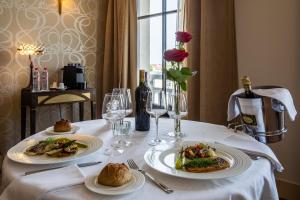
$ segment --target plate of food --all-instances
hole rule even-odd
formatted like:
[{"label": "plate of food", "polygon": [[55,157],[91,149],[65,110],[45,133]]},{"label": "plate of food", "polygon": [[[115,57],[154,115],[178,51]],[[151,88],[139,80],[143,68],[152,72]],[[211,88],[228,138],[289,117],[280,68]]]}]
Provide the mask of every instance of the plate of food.
[{"label": "plate of food", "polygon": [[192,179],[213,179],[226,178],[236,176],[244,172],[251,166],[252,162],[250,158],[246,154],[239,150],[220,144],[206,142],[190,141],[185,141],[176,147],[169,145],[160,145],[154,148],[150,148],[144,155],[144,159],[148,166],[156,170],[166,174],[178,177]]},{"label": "plate of food", "polygon": [[131,193],[141,189],[145,182],[145,178],[144,175],[136,170],[129,169],[127,165],[123,163],[109,163],[104,167],[98,175],[90,176],[85,179],[85,186],[91,191],[99,194],[110,195],[119,195]]},{"label": "plate of food", "polygon": [[45,137],[43,136],[25,139],[10,149],[7,153],[8,158],[16,162],[27,164],[53,164],[67,162],[76,160],[82,158],[91,154],[99,150],[103,145],[102,140],[96,137],[87,135],[76,134],[74,135],[55,136],[49,137]]},{"label": "plate of food", "polygon": [[68,134],[72,134],[79,130],[81,128],[79,127],[74,125],[73,126],[69,120],[60,119],[62,120],[56,122],[55,125],[50,127],[45,130],[47,133],[55,135]]}]

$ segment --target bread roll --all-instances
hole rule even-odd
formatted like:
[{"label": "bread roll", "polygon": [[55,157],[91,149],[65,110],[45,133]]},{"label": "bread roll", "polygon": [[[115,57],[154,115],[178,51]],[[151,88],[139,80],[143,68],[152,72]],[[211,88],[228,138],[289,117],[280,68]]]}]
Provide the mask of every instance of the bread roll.
[{"label": "bread roll", "polygon": [[71,125],[70,121],[62,119],[61,120],[56,122],[54,126],[54,131],[57,132],[66,132],[71,131]]},{"label": "bread roll", "polygon": [[127,183],[132,179],[132,175],[128,167],[123,163],[122,164],[116,163],[109,163],[103,168],[98,177],[98,183],[103,185],[108,186],[116,187],[121,186]]}]

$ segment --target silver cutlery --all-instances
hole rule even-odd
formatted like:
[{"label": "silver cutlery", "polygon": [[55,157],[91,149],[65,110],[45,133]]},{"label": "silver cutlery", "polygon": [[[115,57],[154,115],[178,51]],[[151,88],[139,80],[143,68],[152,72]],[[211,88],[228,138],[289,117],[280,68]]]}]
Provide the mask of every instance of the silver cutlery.
[{"label": "silver cutlery", "polygon": [[128,160],[127,161],[127,162],[130,168],[136,170],[140,172],[147,177],[161,189],[165,192],[169,194],[174,192],[173,191],[173,190],[168,187],[154,178],[153,176],[141,169],[140,169],[134,161],[135,160],[130,159]]},{"label": "silver cutlery", "polygon": [[[24,173],[25,176],[28,175],[41,172],[51,170],[58,169],[69,166],[69,164],[67,165],[63,165],[61,166],[48,168],[44,169],[29,171]],[[90,162],[77,164],[78,167],[84,167],[96,165],[101,163],[103,162],[100,161],[96,162]]]}]

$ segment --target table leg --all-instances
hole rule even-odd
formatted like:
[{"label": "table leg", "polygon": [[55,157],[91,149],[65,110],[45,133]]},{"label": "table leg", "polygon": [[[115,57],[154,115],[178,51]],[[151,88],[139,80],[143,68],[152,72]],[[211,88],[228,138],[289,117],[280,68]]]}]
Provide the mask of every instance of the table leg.
[{"label": "table leg", "polygon": [[32,135],[36,133],[36,107],[30,107],[30,135]]},{"label": "table leg", "polygon": [[84,102],[79,102],[79,120],[82,121],[83,121],[84,117]]},{"label": "table leg", "polygon": [[26,135],[26,106],[21,106],[21,140],[25,139]]},{"label": "table leg", "polygon": [[92,101],[90,101],[91,107],[91,118],[92,120],[95,119],[94,106],[94,102]]}]

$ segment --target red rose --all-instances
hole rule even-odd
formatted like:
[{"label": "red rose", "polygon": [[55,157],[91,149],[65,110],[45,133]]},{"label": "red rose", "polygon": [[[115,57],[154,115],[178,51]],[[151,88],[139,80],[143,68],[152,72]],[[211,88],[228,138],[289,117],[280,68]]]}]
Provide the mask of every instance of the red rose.
[{"label": "red rose", "polygon": [[189,53],[184,50],[181,50],[177,49],[173,48],[175,49],[168,50],[164,52],[164,59],[168,61],[182,62],[186,57],[188,57]]},{"label": "red rose", "polygon": [[176,32],[176,41],[185,43],[189,42],[192,38],[192,35],[190,33],[186,32]]}]

